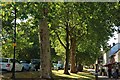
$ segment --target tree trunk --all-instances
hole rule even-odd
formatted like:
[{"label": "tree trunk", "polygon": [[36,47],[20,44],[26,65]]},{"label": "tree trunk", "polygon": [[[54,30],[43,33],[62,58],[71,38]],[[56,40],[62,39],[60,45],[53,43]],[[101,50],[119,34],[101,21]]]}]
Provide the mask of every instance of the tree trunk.
[{"label": "tree trunk", "polygon": [[70,70],[71,73],[76,73],[76,63],[75,65],[76,61],[75,59],[77,58],[75,58],[76,54],[75,55],[76,51],[76,41],[75,37],[73,38],[72,36],[70,40],[71,40],[70,55],[70,59],[71,63]]},{"label": "tree trunk", "polygon": [[52,77],[51,74],[51,61],[50,48],[49,36],[49,32],[47,22],[47,21],[45,18],[41,20],[40,27],[40,37],[41,43],[40,41],[41,45],[41,56],[40,54],[41,58],[41,78],[47,78],[45,79],[50,78]]},{"label": "tree trunk", "polygon": [[68,69],[69,61],[69,49],[70,51],[69,46],[69,32],[68,23],[66,26],[66,56],[65,63],[64,74],[68,74],[69,75]]}]

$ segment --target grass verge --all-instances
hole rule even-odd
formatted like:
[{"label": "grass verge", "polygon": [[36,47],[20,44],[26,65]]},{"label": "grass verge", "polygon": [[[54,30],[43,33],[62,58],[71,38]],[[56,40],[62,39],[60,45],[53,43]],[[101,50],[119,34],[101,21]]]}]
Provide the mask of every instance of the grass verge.
[{"label": "grass verge", "polygon": [[[77,74],[71,73],[70,74],[70,75],[63,74],[64,71],[62,70],[57,70],[59,71],[53,70],[52,71],[54,80],[67,80],[65,79],[70,80],[95,80],[95,79],[94,75],[91,74],[87,72],[78,72]],[[32,72],[16,72],[15,77],[18,78],[27,78],[24,80],[30,80],[30,78],[33,80],[33,78],[38,78],[36,79],[35,80],[39,79],[38,80],[40,80],[39,77],[40,79],[40,72],[38,71],[34,71]],[[10,79],[12,75],[12,73],[10,72],[8,73],[4,73],[3,75],[3,79],[1,80],[10,80]]]}]

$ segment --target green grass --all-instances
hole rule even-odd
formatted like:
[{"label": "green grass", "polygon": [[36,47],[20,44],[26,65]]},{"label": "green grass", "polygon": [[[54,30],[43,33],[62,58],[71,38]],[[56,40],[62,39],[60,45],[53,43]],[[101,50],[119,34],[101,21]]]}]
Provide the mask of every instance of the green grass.
[{"label": "green grass", "polygon": [[[39,78],[40,76],[40,72],[36,71],[32,72],[16,72],[15,75],[16,78]],[[4,74],[3,75],[4,79],[7,80],[11,78],[12,74],[13,73],[9,72]]]},{"label": "green grass", "polygon": [[[79,72],[76,74],[70,73],[70,75],[63,74],[64,71],[62,70],[57,70],[59,71],[53,70],[52,69],[53,77],[54,79],[57,80],[67,80],[65,79],[70,80],[76,80],[74,79],[81,80],[95,80],[94,75],[91,74],[87,72]],[[40,72],[36,71],[37,72],[16,72],[16,78],[39,78],[40,76]],[[4,75],[3,73],[4,80],[10,80],[10,78],[12,75],[12,73],[5,73]]]},{"label": "green grass", "polygon": [[64,71],[62,70],[57,71],[53,70],[52,73],[53,71],[53,77],[56,78],[62,78],[71,79],[75,79],[79,80],[77,79],[82,80],[94,80],[95,78],[93,77],[95,76],[87,72],[78,72],[77,74],[71,73],[70,74],[70,75],[63,74]]}]

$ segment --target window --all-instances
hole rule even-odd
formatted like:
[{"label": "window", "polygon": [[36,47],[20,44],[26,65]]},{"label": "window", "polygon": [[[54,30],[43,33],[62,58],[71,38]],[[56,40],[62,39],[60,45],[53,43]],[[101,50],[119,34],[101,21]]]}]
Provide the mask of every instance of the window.
[{"label": "window", "polygon": [[8,59],[6,59],[0,58],[0,62],[8,62]]}]

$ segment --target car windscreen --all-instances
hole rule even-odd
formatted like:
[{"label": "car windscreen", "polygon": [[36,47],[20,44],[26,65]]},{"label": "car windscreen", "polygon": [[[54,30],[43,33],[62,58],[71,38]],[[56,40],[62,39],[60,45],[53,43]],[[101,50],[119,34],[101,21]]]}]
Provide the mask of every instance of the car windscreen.
[{"label": "car windscreen", "polygon": [[[15,59],[15,63],[21,63],[19,61]],[[10,59],[10,62],[13,63],[14,61],[14,59]]]},{"label": "car windscreen", "polygon": [[20,63],[28,63],[29,64],[31,62],[25,61],[20,61]]},{"label": "car windscreen", "polygon": [[1,57],[0,62],[8,62],[8,59],[4,59],[2,58]]}]

